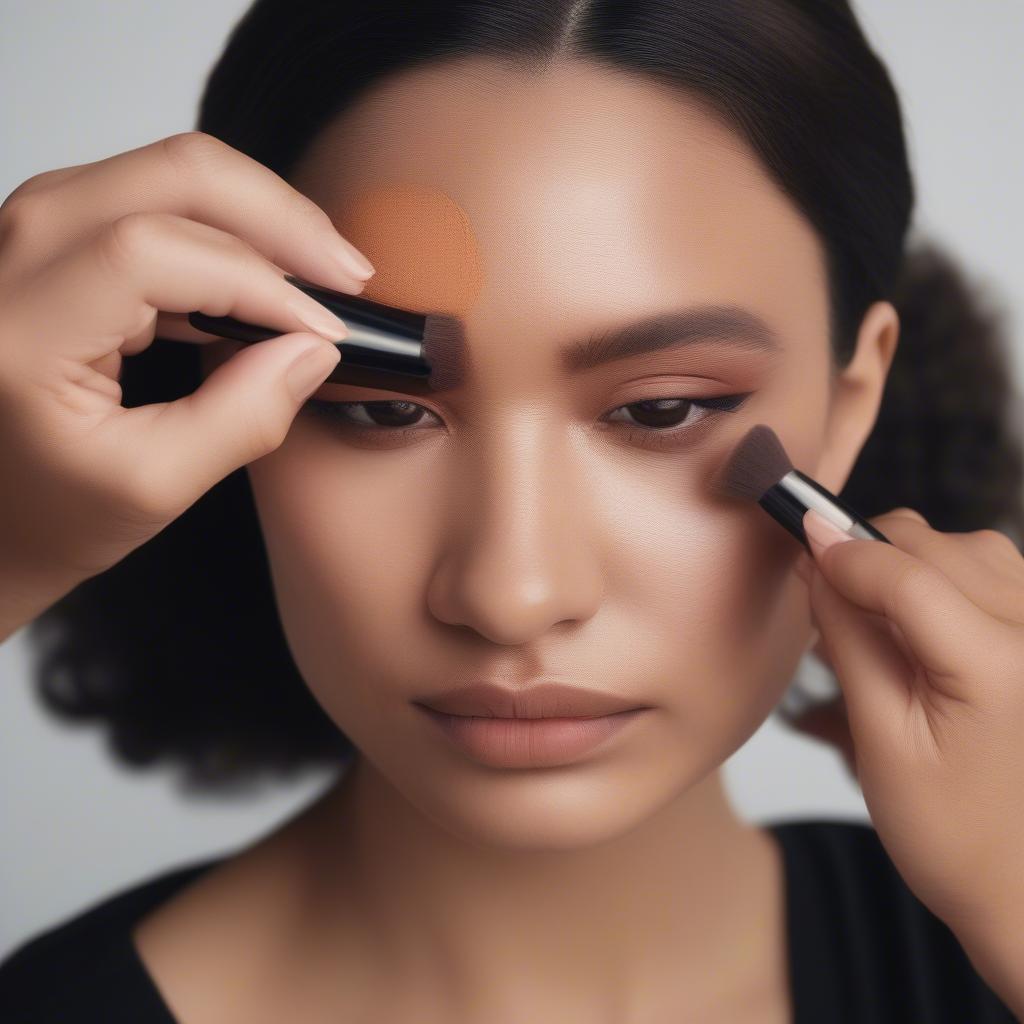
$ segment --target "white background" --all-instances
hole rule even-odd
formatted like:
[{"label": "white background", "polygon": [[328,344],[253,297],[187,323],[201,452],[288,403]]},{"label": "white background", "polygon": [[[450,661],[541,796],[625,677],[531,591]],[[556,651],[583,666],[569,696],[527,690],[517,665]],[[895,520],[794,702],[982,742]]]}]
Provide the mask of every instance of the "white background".
[{"label": "white background", "polygon": [[[30,687],[23,635],[16,634],[0,646],[0,957],[30,935],[129,885],[185,862],[227,852],[266,832],[330,781],[323,773],[231,798],[187,797],[177,792],[166,769],[132,774],[114,764],[96,727],[66,727],[45,717]],[[1019,326],[1024,300],[1021,247],[1024,230],[1024,136],[1019,105],[1024,94],[1024,5],[1018,0],[864,0],[854,1],[869,38],[888,64],[903,101],[918,192],[917,228],[948,246],[1009,312],[1018,385],[1023,381]],[[165,4],[87,0],[0,0],[0,199],[35,172],[99,159],[193,127],[201,89],[231,27],[249,4],[246,0],[180,0]],[[751,821],[793,817],[868,818],[863,800],[832,750],[787,730],[773,717],[725,765],[726,780],[738,811]]]}]

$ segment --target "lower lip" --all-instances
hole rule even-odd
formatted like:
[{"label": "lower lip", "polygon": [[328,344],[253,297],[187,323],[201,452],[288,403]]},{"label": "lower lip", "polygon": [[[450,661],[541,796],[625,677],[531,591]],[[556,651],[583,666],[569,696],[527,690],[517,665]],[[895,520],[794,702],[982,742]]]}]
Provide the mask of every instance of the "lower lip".
[{"label": "lower lip", "polygon": [[495,767],[521,768],[557,766],[576,760],[619,732],[649,708],[639,708],[610,715],[585,718],[548,718],[526,719],[460,716],[443,713],[422,705],[415,705],[427,715],[458,748],[481,763]]}]

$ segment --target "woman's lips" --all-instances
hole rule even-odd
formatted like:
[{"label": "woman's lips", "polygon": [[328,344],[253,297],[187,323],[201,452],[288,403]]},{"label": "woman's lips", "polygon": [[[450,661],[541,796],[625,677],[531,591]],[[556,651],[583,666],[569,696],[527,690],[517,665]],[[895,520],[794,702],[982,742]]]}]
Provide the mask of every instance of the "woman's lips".
[{"label": "woman's lips", "polygon": [[462,751],[481,763],[494,767],[507,768],[549,767],[568,763],[586,754],[651,708],[642,707],[610,714],[590,717],[533,718],[479,717],[447,714],[421,704],[415,705]]},{"label": "woman's lips", "polygon": [[549,718],[584,718],[609,715],[645,706],[641,700],[576,685],[568,685],[548,679],[529,684],[520,683],[510,686],[507,681],[501,684],[485,680],[479,680],[452,686],[445,690],[418,698],[415,702],[450,715],[526,719]]}]

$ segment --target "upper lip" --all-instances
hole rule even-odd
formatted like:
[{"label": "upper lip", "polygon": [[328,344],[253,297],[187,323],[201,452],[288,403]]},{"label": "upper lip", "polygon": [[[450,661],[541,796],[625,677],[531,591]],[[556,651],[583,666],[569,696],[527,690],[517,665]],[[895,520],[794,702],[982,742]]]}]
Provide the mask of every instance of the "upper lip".
[{"label": "upper lip", "polygon": [[443,713],[466,716],[507,718],[590,717],[606,715],[644,707],[634,700],[577,686],[568,686],[550,682],[542,682],[525,689],[512,689],[487,682],[476,682],[451,688],[436,695],[416,702]]}]

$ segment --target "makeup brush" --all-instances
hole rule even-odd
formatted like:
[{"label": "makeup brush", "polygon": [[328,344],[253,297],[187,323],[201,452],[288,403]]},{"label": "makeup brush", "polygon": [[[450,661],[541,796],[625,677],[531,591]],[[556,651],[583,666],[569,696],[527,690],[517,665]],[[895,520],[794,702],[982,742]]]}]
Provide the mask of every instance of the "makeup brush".
[{"label": "makeup brush", "polygon": [[748,431],[736,446],[728,460],[715,476],[711,487],[720,495],[756,502],[810,551],[809,544],[802,523],[805,512],[811,507],[841,530],[856,539],[873,539],[891,543],[884,535],[833,493],[805,474],[794,468],[777,434],[767,425],[757,424]]},{"label": "makeup brush", "polygon": [[[461,355],[464,346],[456,343],[460,324],[456,317],[438,313],[422,313],[391,306],[310,283],[293,275],[284,275],[287,281],[340,317],[349,329],[348,337],[333,343],[341,350],[341,360],[324,382],[348,383],[418,394],[446,390],[457,385],[462,378]],[[229,317],[213,317],[198,311],[188,313],[188,321],[194,327],[205,332],[249,344],[280,336],[281,330],[248,323]]]}]

